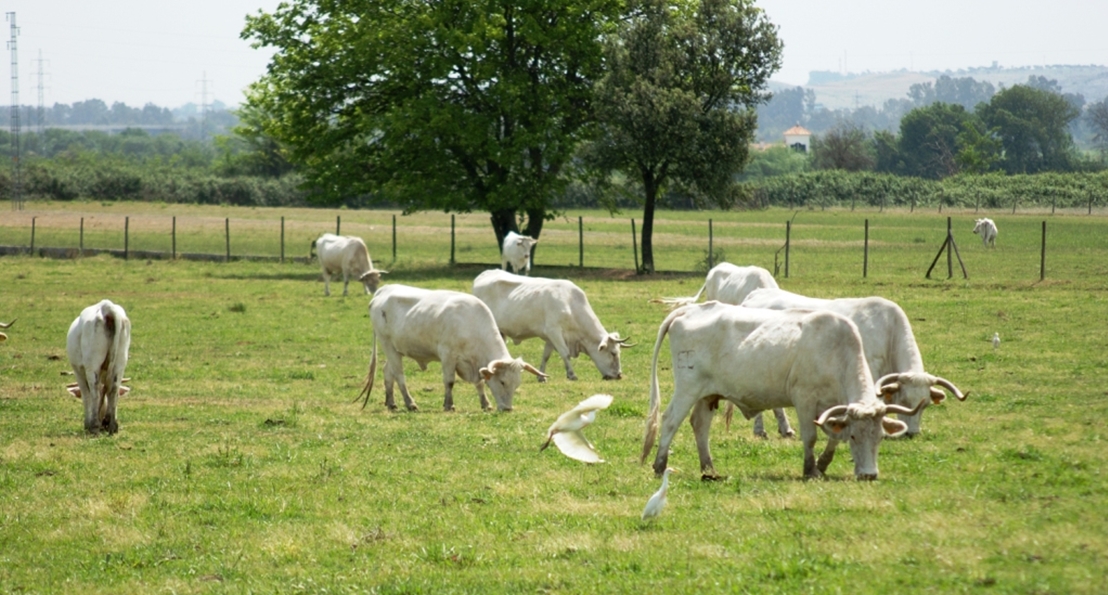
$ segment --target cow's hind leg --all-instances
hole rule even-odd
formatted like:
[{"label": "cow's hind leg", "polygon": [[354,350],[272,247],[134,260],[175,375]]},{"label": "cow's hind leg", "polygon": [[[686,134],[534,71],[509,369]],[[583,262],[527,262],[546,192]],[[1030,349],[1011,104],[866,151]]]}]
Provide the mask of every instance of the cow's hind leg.
[{"label": "cow's hind leg", "polygon": [[[445,390],[444,403],[443,409],[447,412],[455,411],[452,394],[456,379],[456,363],[450,358],[443,358],[442,363],[442,371]],[[487,408],[487,401],[484,396],[482,391],[478,390],[482,398],[482,407]]]},{"label": "cow's hind leg", "polygon": [[787,416],[783,408],[775,408],[773,410],[777,423],[779,433],[781,437],[788,438],[795,436],[795,432],[791,427]]},{"label": "cow's hind leg", "polygon": [[709,443],[710,426],[716,407],[718,409],[719,397],[709,397],[696,402],[690,416],[690,423],[693,429],[701,467],[702,479],[709,479],[714,480],[720,477],[715,471],[710,452]]},{"label": "cow's hind leg", "polygon": [[654,464],[654,469],[656,476],[661,476],[667,467],[668,461],[669,449],[677,430],[684,418],[688,416],[695,403],[674,395],[669,405],[661,417],[660,432],[660,438],[658,444],[658,448]]},{"label": "cow's hind leg", "polygon": [[763,415],[761,411],[754,416],[753,423],[753,436],[765,439],[769,437],[766,431],[765,433]]},{"label": "cow's hind leg", "polygon": [[557,334],[553,334],[548,344],[554,348],[563,360],[565,366],[567,379],[574,381],[578,380],[572,367],[569,349],[564,340],[564,338]]},{"label": "cow's hind leg", "polygon": [[75,374],[77,382],[81,392],[82,402],[84,413],[84,427],[87,432],[93,434],[99,433],[101,428],[99,412],[99,392],[97,378],[95,373],[87,373],[83,367]]},{"label": "cow's hind leg", "polygon": [[[546,374],[546,367],[549,359],[554,351],[554,345],[547,340],[544,346],[544,350],[539,369],[544,374]],[[537,379],[541,382],[547,382],[547,378],[541,376]]]}]

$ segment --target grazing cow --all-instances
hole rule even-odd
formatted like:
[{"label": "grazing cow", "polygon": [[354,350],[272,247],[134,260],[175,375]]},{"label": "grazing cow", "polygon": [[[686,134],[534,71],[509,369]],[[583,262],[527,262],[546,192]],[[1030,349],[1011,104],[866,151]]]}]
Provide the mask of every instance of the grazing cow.
[{"label": "grazing cow", "polygon": [[994,222],[988,218],[976,219],[974,230],[972,232],[981,236],[984,246],[990,246],[995,247],[995,240],[998,234],[997,228]]},{"label": "grazing cow", "polygon": [[131,325],[123,308],[106,299],[96,304],[85,308],[72,324],[67,336],[67,353],[77,381],[67,389],[73,396],[81,398],[84,406],[84,427],[90,433],[98,433],[104,429],[111,435],[118,431],[116,408],[117,397],[126,394],[130,389],[121,385],[128,358],[131,329]]},{"label": "grazing cow", "polygon": [[475,384],[484,410],[491,409],[483,387],[487,383],[501,411],[511,411],[514,391],[521,385],[521,372],[525,370],[541,377],[542,373],[522,360],[512,358],[487,306],[474,296],[459,292],[443,290],[429,290],[394,284],[380,288],[371,300],[369,310],[374,334],[372,355],[366,384],[359,396],[364,394],[363,409],[368,401],[373,385],[377,364],[377,344],[381,343],[386,356],[384,379],[386,397],[385,404],[391,411],[396,409],[393,394],[394,381],[398,383],[408,410],[418,409],[407,388],[403,370],[402,356],[412,357],[424,371],[429,361],[441,362],[445,390],[444,411],[454,411],[452,392],[456,376]]},{"label": "grazing cow", "polygon": [[570,360],[583,351],[592,359],[605,380],[621,379],[620,348],[632,346],[617,333],[608,333],[592,309],[584,292],[569,280],[562,280],[524,277],[500,270],[488,270],[478,276],[473,283],[473,294],[488,306],[502,335],[510,338],[517,344],[528,338],[539,337],[546,343],[539,370],[543,372],[552,353],[556,351],[564,361],[567,379],[577,380]]},{"label": "grazing cow", "polygon": [[[5,329],[5,330],[11,327],[17,319],[13,319],[10,323],[5,324],[0,322],[0,328]],[[8,340],[8,336],[4,333],[0,331],[0,342]]]},{"label": "grazing cow", "polygon": [[509,231],[503,240],[502,249],[502,269],[507,271],[510,264],[515,273],[523,272],[528,276],[531,266],[531,252],[532,246],[538,243],[538,239],[536,239]]},{"label": "grazing cow", "polygon": [[[653,470],[660,475],[667,467],[670,444],[682,420],[690,414],[704,477],[717,478],[708,445],[711,418],[721,399],[735,404],[748,418],[760,410],[790,406],[797,410],[804,453],[804,477],[819,477],[825,472],[840,441],[849,440],[856,478],[866,480],[878,478],[877,449],[882,437],[899,435],[907,429],[905,423],[886,417],[887,412],[910,413],[907,408],[883,403],[875,395],[873,380],[866,365],[857,328],[849,319],[830,312],[760,310],[712,302],[681,307],[668,315],[659,330],[652,363],[650,403],[641,461],[649,456],[658,433],[660,400],[657,367],[662,340],[669,334],[675,387],[673,397],[661,419],[661,433]],[[828,435],[828,444],[817,462],[814,453],[818,427]]]},{"label": "grazing cow", "polygon": [[317,251],[325,283],[325,295],[330,296],[329,284],[332,275],[342,274],[344,283],[343,295],[347,297],[349,280],[353,278],[362,282],[366,294],[372,294],[379,286],[382,274],[386,274],[388,271],[374,269],[366,245],[362,239],[354,236],[339,236],[329,233],[325,233],[311,243],[311,248]]},{"label": "grazing cow", "polygon": [[[716,300],[727,304],[740,305],[749,293],[759,288],[771,288],[775,289],[779,287],[771,273],[766,269],[755,266],[738,266],[724,261],[712,268],[707,275],[705,282],[695,296],[682,298],[665,298],[660,301],[677,307],[696,303],[703,293],[706,301]],[[795,434],[783,409],[778,408],[773,410],[777,422],[779,433],[782,437],[791,437]],[[755,436],[766,438],[762,413],[754,415],[753,432]]]},{"label": "grazing cow", "polygon": [[810,298],[779,289],[761,289],[753,292],[741,303],[744,307],[780,310],[794,308],[835,312],[848,318],[855,323],[861,335],[866,361],[883,399],[888,403],[896,403],[915,412],[909,415],[897,415],[908,427],[907,436],[916,436],[921,430],[922,409],[930,403],[939,404],[946,396],[936,385],[945,388],[958,399],[964,401],[966,397],[951,381],[927,373],[908,318],[896,303],[880,297],[825,299]]}]

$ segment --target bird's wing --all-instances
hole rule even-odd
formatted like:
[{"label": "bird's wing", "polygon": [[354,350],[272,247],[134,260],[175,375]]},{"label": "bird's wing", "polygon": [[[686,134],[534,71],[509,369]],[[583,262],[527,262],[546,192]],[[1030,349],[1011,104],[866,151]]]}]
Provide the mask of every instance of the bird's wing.
[{"label": "bird's wing", "polygon": [[606,394],[596,394],[580,402],[573,410],[579,413],[584,413],[590,411],[604,409],[610,406],[613,400],[613,396]]},{"label": "bird's wing", "polygon": [[557,448],[566,456],[572,459],[587,463],[598,463],[603,462],[599,455],[591,446],[580,432],[559,432],[554,435],[552,439]]}]

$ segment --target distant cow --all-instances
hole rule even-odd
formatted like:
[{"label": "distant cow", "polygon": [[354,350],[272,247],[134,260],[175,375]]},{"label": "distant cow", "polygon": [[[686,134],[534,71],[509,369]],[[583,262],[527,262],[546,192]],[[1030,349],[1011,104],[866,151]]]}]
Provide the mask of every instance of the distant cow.
[{"label": "distant cow", "polygon": [[[674,381],[673,398],[662,417],[654,470],[659,476],[667,467],[670,445],[683,419],[690,415],[704,477],[716,477],[708,445],[709,431],[713,413],[722,399],[734,403],[747,418],[765,409],[793,406],[797,411],[804,454],[804,476],[821,477],[830,463],[839,442],[848,441],[852,453],[855,477],[866,481],[878,478],[877,449],[882,438],[902,434],[907,428],[903,422],[886,417],[887,413],[911,413],[908,408],[879,401],[862,349],[862,340],[853,321],[833,313],[796,310],[780,311],[737,307],[716,302],[686,306],[672,312],[660,326],[653,355],[649,407],[641,461],[646,462],[658,435],[660,399],[658,363],[663,338],[669,333]],[[828,436],[827,446],[817,461],[814,454],[818,427]]]},{"label": "distant cow", "polygon": [[546,343],[540,369],[543,373],[551,355],[555,350],[564,361],[567,379],[577,380],[570,360],[583,351],[593,360],[605,380],[621,379],[620,349],[631,345],[617,333],[607,332],[592,309],[584,292],[569,280],[529,278],[499,270],[488,270],[478,276],[473,283],[473,294],[483,301],[492,312],[501,333],[518,343],[532,337],[539,337]]},{"label": "distant cow", "polygon": [[[4,329],[8,329],[13,325],[16,320],[14,319],[9,323],[0,323],[0,328]],[[8,340],[8,336],[4,333],[0,331],[0,342]]]},{"label": "distant cow", "polygon": [[454,410],[452,391],[456,375],[476,385],[483,410],[491,409],[483,387],[487,383],[500,410],[511,411],[513,394],[521,383],[521,372],[525,370],[541,377],[546,376],[522,359],[512,359],[488,307],[476,297],[465,293],[445,290],[429,290],[397,284],[383,286],[374,296],[368,306],[374,334],[372,355],[366,384],[359,396],[364,395],[363,408],[368,401],[373,385],[377,364],[377,347],[380,342],[385,354],[384,382],[386,395],[385,405],[391,410],[396,409],[393,393],[394,383],[398,383],[407,408],[412,411],[418,409],[406,386],[402,357],[411,357],[424,369],[431,360],[441,362],[445,388],[444,411]]},{"label": "distant cow", "polygon": [[[708,272],[705,283],[693,297],[673,298],[665,298],[659,301],[675,307],[696,303],[703,293],[706,301],[715,300],[727,304],[740,305],[751,291],[762,288],[770,288],[775,289],[779,287],[771,273],[766,269],[755,266],[739,266],[723,261]],[[776,407],[773,411],[776,419],[779,433],[782,437],[791,437],[795,434],[783,409]],[[762,414],[754,415],[753,430],[754,435],[763,438],[767,437]]]},{"label": "distant cow", "polygon": [[503,240],[502,249],[502,269],[507,271],[510,264],[514,273],[522,273],[528,276],[531,266],[531,247],[539,242],[536,239],[509,231]]},{"label": "distant cow", "polygon": [[71,326],[68,333],[67,346],[68,357],[77,381],[75,386],[71,385],[68,389],[73,396],[81,398],[84,406],[84,428],[91,433],[98,433],[104,429],[110,434],[116,433],[118,429],[116,406],[117,397],[126,394],[130,389],[121,385],[128,358],[131,330],[131,325],[123,308],[106,299],[97,304],[85,308]]},{"label": "distant cow", "polygon": [[994,222],[988,218],[976,219],[974,230],[972,232],[981,236],[984,246],[990,246],[995,247],[995,240],[998,234],[997,228]]},{"label": "distant cow", "polygon": [[325,283],[325,295],[330,296],[329,283],[332,275],[342,274],[344,283],[343,296],[348,295],[349,280],[353,278],[363,283],[366,295],[375,292],[380,283],[381,277],[386,271],[374,269],[366,245],[362,239],[354,236],[338,236],[327,232],[311,243],[311,248],[317,252]]},{"label": "distant cow", "polygon": [[920,432],[923,408],[932,403],[937,404],[945,400],[945,394],[938,387],[945,388],[959,400],[965,400],[966,396],[950,381],[927,373],[908,318],[902,309],[895,302],[879,297],[825,299],[811,298],[779,289],[761,289],[751,293],[743,303],[744,307],[781,310],[794,308],[829,311],[845,316],[855,323],[862,339],[867,364],[883,399],[887,402],[902,405],[914,411],[911,415],[897,415],[908,427],[907,436],[915,436]]}]

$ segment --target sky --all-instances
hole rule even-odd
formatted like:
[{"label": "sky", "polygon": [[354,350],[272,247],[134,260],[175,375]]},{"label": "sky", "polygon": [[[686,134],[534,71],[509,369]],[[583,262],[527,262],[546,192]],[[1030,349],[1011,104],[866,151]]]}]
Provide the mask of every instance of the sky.
[{"label": "sky", "polygon": [[[242,102],[244,89],[264,73],[272,51],[253,48],[239,37],[247,14],[274,11],[280,0],[191,0],[183,3],[158,0],[3,0],[3,13],[16,12],[20,104],[37,106],[41,70],[44,105],[67,104],[95,98],[140,107],[148,103],[171,108],[217,100],[232,107]],[[809,71],[859,72],[956,70],[991,65],[994,61],[1005,67],[1057,64],[1108,65],[1108,35],[1103,34],[1108,18],[1108,1],[1102,0],[929,0],[754,0],[778,28],[784,44],[783,66],[772,79],[795,85],[806,84]],[[6,17],[1,34],[5,40],[8,92],[0,102],[10,103],[10,21]]]}]

